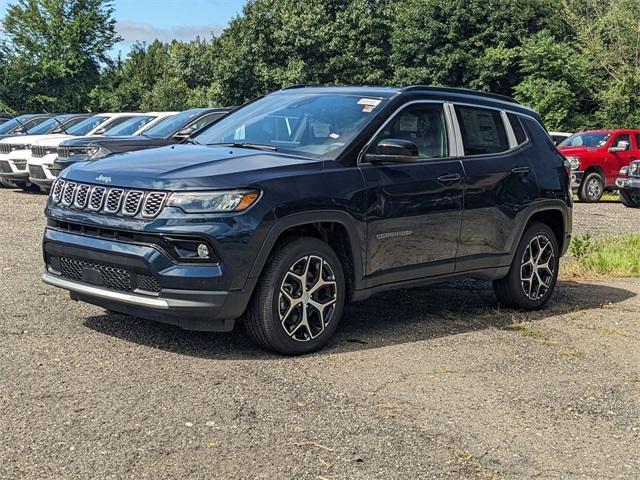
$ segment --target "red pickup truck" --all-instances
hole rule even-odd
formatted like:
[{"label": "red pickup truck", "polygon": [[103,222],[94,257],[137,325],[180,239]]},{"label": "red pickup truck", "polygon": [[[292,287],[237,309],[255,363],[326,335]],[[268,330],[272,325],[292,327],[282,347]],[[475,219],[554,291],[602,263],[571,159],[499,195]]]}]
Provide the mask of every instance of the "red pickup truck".
[{"label": "red pickup truck", "polygon": [[566,139],[558,146],[558,150],[570,161],[572,168],[572,187],[582,202],[598,202],[606,190],[616,190],[616,180],[622,167],[628,166],[630,162],[640,159],[640,130],[621,130],[603,130],[579,132]]}]

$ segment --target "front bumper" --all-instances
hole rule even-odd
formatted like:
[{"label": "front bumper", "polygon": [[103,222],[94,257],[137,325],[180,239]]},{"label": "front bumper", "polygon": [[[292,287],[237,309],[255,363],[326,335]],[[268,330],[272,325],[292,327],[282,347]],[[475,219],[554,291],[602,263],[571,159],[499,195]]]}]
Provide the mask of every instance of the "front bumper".
[{"label": "front bumper", "polygon": [[584,177],[584,172],[582,171],[577,171],[575,170],[571,172],[571,187],[573,192],[575,192],[579,189],[581,184]]},{"label": "front bumper", "polygon": [[242,315],[248,304],[251,295],[244,290],[216,290],[222,277],[222,268],[218,265],[178,264],[156,245],[131,243],[92,237],[63,231],[48,227],[45,232],[43,251],[47,270],[43,277],[44,282],[70,292],[71,298],[118,312],[181,327],[188,330],[207,331],[229,331],[233,329],[236,319]]},{"label": "front bumper", "polygon": [[49,190],[57,177],[51,172],[51,168],[53,165],[53,160],[57,157],[54,155],[50,155],[41,158],[29,159],[28,162],[29,181],[45,190]]},{"label": "front bumper", "polygon": [[11,159],[7,160],[0,160],[0,178],[4,179],[10,182],[21,183],[28,182],[29,178],[29,174],[27,167],[26,160],[23,161],[19,160],[17,161]]},{"label": "front bumper", "polygon": [[621,177],[616,180],[616,187],[623,190],[640,190],[640,177]]}]

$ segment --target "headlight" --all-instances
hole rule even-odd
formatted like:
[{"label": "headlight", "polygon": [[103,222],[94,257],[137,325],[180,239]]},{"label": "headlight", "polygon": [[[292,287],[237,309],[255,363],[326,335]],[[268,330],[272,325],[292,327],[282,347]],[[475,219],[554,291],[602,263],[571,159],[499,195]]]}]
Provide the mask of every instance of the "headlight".
[{"label": "headlight", "polygon": [[572,170],[578,170],[580,167],[580,160],[578,157],[574,157],[573,156],[569,157],[566,157],[569,162],[570,162]]},{"label": "headlight", "polygon": [[212,213],[239,212],[245,210],[255,203],[259,197],[259,192],[253,191],[220,191],[216,192],[195,192],[173,193],[168,199],[167,206],[177,207],[188,213]]},{"label": "headlight", "polygon": [[637,163],[632,163],[629,167],[628,173],[631,177],[632,176],[640,175],[640,164],[636,162]]},{"label": "headlight", "polygon": [[619,174],[621,176],[626,176],[628,175],[629,167],[627,166],[625,166],[620,169]]}]

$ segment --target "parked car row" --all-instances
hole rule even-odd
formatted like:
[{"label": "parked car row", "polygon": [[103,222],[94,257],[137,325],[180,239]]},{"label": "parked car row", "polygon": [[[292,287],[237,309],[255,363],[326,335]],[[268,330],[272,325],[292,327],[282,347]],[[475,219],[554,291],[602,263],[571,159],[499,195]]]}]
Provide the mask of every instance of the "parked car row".
[{"label": "parked car row", "polygon": [[206,127],[230,111],[230,109],[206,109],[202,108],[179,112],[117,113],[96,114],[30,115],[18,117],[0,126],[0,178],[0,184],[7,187],[16,187],[28,191],[48,191],[60,172],[74,162],[97,159],[114,154],[168,145],[186,140],[193,134]]}]

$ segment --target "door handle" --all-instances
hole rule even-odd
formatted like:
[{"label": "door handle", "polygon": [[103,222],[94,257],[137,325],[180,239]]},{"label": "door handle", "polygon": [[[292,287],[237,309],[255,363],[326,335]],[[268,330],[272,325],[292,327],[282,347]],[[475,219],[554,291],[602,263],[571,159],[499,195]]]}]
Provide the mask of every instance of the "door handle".
[{"label": "door handle", "polygon": [[462,176],[459,174],[446,174],[437,178],[437,181],[441,184],[447,186],[451,185],[458,182],[462,180]]},{"label": "door handle", "polygon": [[516,167],[511,170],[511,173],[516,174],[525,174],[530,173],[531,170],[530,167],[523,166],[521,167]]}]

